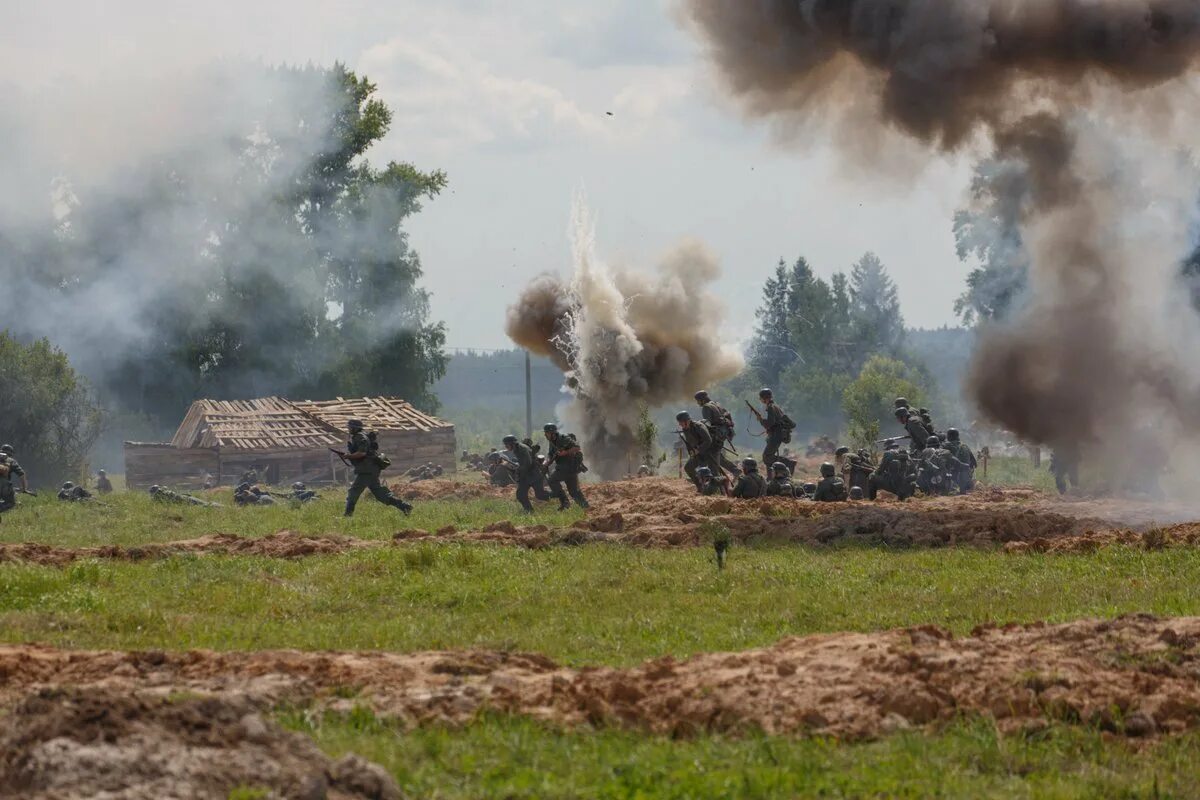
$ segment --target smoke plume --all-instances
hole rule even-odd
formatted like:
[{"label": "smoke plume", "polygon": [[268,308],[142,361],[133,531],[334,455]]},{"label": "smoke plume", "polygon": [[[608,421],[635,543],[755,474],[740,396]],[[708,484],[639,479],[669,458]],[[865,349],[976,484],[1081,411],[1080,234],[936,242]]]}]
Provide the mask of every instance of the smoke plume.
[{"label": "smoke plume", "polygon": [[1169,436],[1197,428],[1200,377],[1187,348],[1200,340],[1195,319],[1178,288],[1178,263],[1188,251],[1200,183],[1193,161],[1181,153],[1196,117],[1190,84],[1200,56],[1200,4],[1190,0],[794,0],[687,0],[687,9],[728,89],[749,115],[774,120],[784,136],[798,137],[831,126],[848,155],[859,158],[896,133],[936,151],[978,151],[1028,179],[1011,183],[1030,262],[1030,300],[1009,326],[984,331],[968,387],[984,413],[1029,440],[1069,447],[1116,441],[1125,448],[1151,418],[1160,422],[1154,435]]},{"label": "smoke plume", "polygon": [[593,228],[583,204],[577,201],[573,209],[572,232],[574,271],[567,283],[550,274],[534,278],[507,312],[507,334],[517,345],[552,359],[564,372],[566,388],[571,398],[561,412],[569,430],[579,435],[589,464],[605,478],[619,477],[628,469],[628,459],[636,450],[635,432],[641,404],[653,408],[690,399],[695,391],[737,374],[743,364],[740,354],[720,339],[723,307],[710,288],[720,270],[712,254],[696,242],[683,243],[663,258],[654,272],[609,269],[596,255]]}]

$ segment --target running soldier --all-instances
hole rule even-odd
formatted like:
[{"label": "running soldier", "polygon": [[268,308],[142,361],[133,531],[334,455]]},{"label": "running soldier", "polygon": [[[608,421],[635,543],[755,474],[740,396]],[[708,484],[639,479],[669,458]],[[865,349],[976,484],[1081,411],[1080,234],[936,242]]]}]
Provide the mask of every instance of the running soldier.
[{"label": "running soldier", "polygon": [[15,457],[15,448],[9,444],[5,444],[0,447],[0,513],[16,507],[16,489],[13,484],[13,479],[19,479],[20,492],[28,493],[28,484],[26,474]]},{"label": "running soldier", "polygon": [[701,390],[696,393],[694,397],[701,409],[703,420],[708,427],[713,440],[714,459],[725,472],[732,476],[739,474],[739,467],[727,457],[725,452],[727,444],[732,450],[732,442],[735,432],[733,417],[728,411],[711,399],[707,391]]},{"label": "running soldier", "polygon": [[531,490],[540,501],[548,501],[551,497],[542,484],[541,477],[541,468],[531,448],[514,435],[506,435],[503,440],[503,445],[516,463],[515,479],[516,487],[516,499],[525,512],[532,513],[533,508],[529,498]]},{"label": "running soldier", "polygon": [[977,459],[969,447],[961,441],[960,432],[955,428],[949,428],[946,433],[947,437],[946,449],[964,466],[956,469],[954,477],[959,490],[963,493],[971,491],[975,485],[974,473],[977,466]]},{"label": "running soldier", "polygon": [[1054,448],[1051,455],[1049,469],[1054,476],[1057,490],[1061,494],[1065,494],[1071,489],[1078,489],[1079,485],[1078,473],[1080,461],[1080,456],[1078,448],[1072,445],[1061,445]]},{"label": "running soldier", "polygon": [[560,433],[555,423],[544,424],[544,433],[549,445],[549,455],[547,459],[547,465],[551,470],[548,482],[551,496],[559,500],[561,510],[566,510],[570,505],[567,493],[581,508],[588,509],[589,505],[580,488],[579,475],[587,470],[583,462],[583,453],[574,435],[567,433]]},{"label": "running soldier", "polygon": [[97,474],[96,483],[96,488],[97,492],[103,495],[111,494],[114,491],[113,486],[104,469],[100,469]]},{"label": "running soldier", "polygon": [[774,401],[772,389],[764,388],[759,393],[759,397],[764,406],[764,414],[757,414],[766,434],[766,443],[762,457],[762,464],[772,464],[781,460],[786,463],[790,472],[794,472],[796,464],[793,460],[780,457],[779,452],[781,446],[791,441],[791,434],[795,426],[787,415]]},{"label": "running soldier", "polygon": [[684,468],[690,480],[699,488],[696,470],[698,466],[708,466],[714,473],[722,469],[714,451],[714,439],[707,424],[694,422],[688,411],[681,411],[675,416],[680,427],[679,433],[689,456]]},{"label": "running soldier", "polygon": [[385,464],[383,458],[376,447],[372,447],[370,440],[364,432],[363,423],[355,418],[347,421],[347,429],[351,437],[347,446],[347,452],[338,454],[353,467],[355,477],[347,493],[344,513],[344,517],[352,517],[359,499],[364,491],[369,491],[374,498],[381,503],[398,509],[406,515],[412,512],[413,507],[405,501],[395,497],[389,489],[382,484],[380,477]]}]

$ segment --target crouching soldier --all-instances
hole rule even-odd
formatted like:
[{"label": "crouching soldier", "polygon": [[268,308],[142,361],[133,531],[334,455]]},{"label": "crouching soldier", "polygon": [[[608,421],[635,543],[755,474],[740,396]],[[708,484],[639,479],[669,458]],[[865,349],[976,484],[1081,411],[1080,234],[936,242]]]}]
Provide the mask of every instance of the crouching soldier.
[{"label": "crouching soldier", "polygon": [[364,491],[369,491],[374,498],[381,503],[398,509],[408,516],[413,507],[404,501],[395,497],[389,489],[383,485],[380,478],[384,466],[384,461],[377,448],[372,448],[362,422],[356,419],[350,419],[347,424],[348,431],[351,436],[345,458],[353,468],[356,477],[347,492],[344,517],[352,517],[358,500]]},{"label": "crouching soldier", "polygon": [[239,506],[248,506],[255,505],[266,506],[275,504],[275,500],[270,494],[247,482],[243,482],[235,489],[234,498],[235,504]]},{"label": "crouching soldier", "polygon": [[709,466],[701,466],[696,469],[696,473],[699,484],[699,493],[704,496],[729,496],[731,490],[729,478],[723,472],[717,476]]},{"label": "crouching soldier", "polygon": [[842,502],[848,500],[848,493],[844,481],[837,475],[835,465],[829,462],[825,462],[820,466],[821,479],[818,483],[813,498],[817,502]]},{"label": "crouching soldier", "polygon": [[776,462],[772,467],[772,479],[766,483],[765,496],[775,496],[792,498],[796,494],[787,464],[783,462]]},{"label": "crouching soldier", "polygon": [[732,497],[743,499],[752,499],[764,496],[767,488],[765,479],[759,474],[757,462],[750,457],[742,460],[742,474],[738,476],[737,482],[732,491]]},{"label": "crouching soldier", "polygon": [[100,469],[97,474],[96,483],[96,488],[97,492],[103,495],[111,494],[114,491],[113,486],[104,469]]}]

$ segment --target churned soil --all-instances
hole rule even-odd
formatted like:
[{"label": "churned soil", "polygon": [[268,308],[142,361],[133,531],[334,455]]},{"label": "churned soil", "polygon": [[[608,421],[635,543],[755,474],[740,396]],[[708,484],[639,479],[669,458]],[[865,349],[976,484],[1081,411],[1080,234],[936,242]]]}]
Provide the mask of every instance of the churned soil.
[{"label": "churned soil", "polygon": [[0,739],[0,796],[62,800],[66,798],[120,797],[126,800],[157,800],[161,798],[228,797],[234,789],[255,789],[271,798],[334,798],[342,800],[398,800],[402,794],[385,769],[352,755],[333,762],[309,738],[283,730],[263,716],[253,698],[235,694],[174,698],[106,688],[65,687],[41,689],[23,698],[6,716]]},{"label": "churned soil", "polygon": [[35,543],[0,544],[0,562],[16,561],[54,566],[61,566],[81,559],[108,559],[132,561],[155,559],[184,554],[246,555],[285,558],[295,558],[312,555],[341,553],[349,550],[376,547],[379,543],[337,535],[311,535],[286,530],[253,539],[223,532],[193,539],[133,546],[106,546],[71,548]]},{"label": "churned soil", "polygon": [[[709,732],[831,736],[849,740],[867,739],[906,728],[933,728],[967,714],[990,716],[1005,731],[1038,729],[1051,721],[1096,725],[1113,733],[1141,737],[1200,727],[1200,619],[1130,616],[1115,620],[980,628],[961,638],[934,626],[875,633],[843,633],[786,639],[770,647],[735,653],[707,653],[685,659],[659,658],[631,668],[566,668],[538,655],[485,651],[411,653],[199,652],[162,653],[76,652],[33,646],[0,647],[0,700],[18,707],[6,750],[19,754],[5,762],[6,781],[29,772],[21,766],[56,739],[69,735],[71,724],[44,735],[33,716],[66,714],[61,697],[100,697],[93,712],[74,712],[82,721],[117,719],[103,724],[135,726],[120,719],[126,714],[182,729],[171,735],[194,747],[220,739],[247,741],[237,730],[249,704],[263,708],[283,701],[307,703],[337,711],[364,704],[402,724],[467,723],[483,710],[526,715],[561,726],[613,726],[678,736]],[[228,722],[220,735],[205,727],[188,733],[187,712],[145,698],[181,694],[215,695],[232,703],[204,716]],[[101,737],[86,734],[60,750],[77,750]],[[106,710],[105,703],[136,694],[141,698]],[[164,734],[147,734],[145,748]]]},{"label": "churned soil", "polygon": [[471,500],[485,498],[500,498],[513,499],[514,489],[510,487],[495,487],[486,483],[480,475],[478,482],[468,482],[450,479],[435,479],[420,481],[413,483],[405,481],[391,483],[389,487],[395,495],[407,500]]}]

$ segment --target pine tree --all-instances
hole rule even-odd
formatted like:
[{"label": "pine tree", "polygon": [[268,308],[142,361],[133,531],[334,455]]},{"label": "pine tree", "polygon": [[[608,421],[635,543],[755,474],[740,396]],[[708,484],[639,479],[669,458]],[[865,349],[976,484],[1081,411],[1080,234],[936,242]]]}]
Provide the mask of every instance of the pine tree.
[{"label": "pine tree", "polygon": [[857,372],[871,355],[896,356],[903,347],[904,325],[897,289],[879,258],[869,251],[852,268],[849,280],[849,338],[855,354],[852,371]]}]

